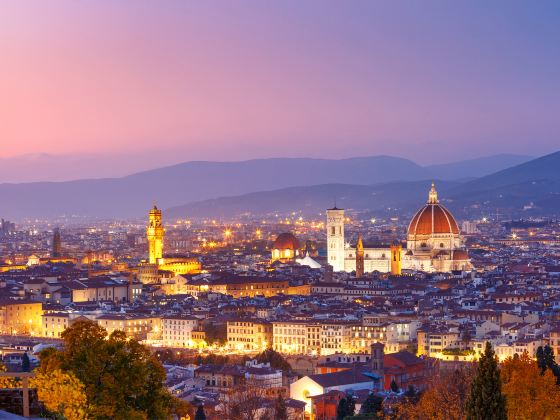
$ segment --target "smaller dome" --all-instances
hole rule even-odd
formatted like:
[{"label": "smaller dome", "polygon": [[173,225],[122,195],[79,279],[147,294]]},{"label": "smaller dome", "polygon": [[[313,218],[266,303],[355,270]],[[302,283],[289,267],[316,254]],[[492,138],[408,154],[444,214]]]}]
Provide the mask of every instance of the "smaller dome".
[{"label": "smaller dome", "polygon": [[456,260],[467,260],[469,259],[468,252],[465,250],[455,250],[453,253],[453,259]]},{"label": "smaller dome", "polygon": [[298,239],[291,233],[281,233],[275,240],[273,245],[273,249],[284,250],[288,249],[296,251],[300,249],[300,243]]}]

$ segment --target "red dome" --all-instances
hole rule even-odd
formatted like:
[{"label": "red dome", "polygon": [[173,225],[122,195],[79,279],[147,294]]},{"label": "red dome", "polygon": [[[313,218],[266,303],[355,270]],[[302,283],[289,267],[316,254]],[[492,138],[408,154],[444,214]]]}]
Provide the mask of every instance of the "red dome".
[{"label": "red dome", "polygon": [[437,197],[437,192],[435,191],[435,187],[432,183],[432,188],[429,195],[428,203],[416,213],[412,219],[408,228],[408,236],[421,235],[444,234],[459,234],[459,228],[457,223],[453,216],[446,208],[439,204]]},{"label": "red dome", "polygon": [[291,233],[281,233],[276,239],[273,245],[273,249],[286,250],[284,249],[296,250],[300,250],[300,243],[298,239]]}]

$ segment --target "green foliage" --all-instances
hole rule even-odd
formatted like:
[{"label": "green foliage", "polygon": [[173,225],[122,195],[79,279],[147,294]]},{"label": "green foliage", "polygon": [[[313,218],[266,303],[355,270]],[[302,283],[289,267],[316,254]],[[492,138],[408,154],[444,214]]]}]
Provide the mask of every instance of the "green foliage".
[{"label": "green foliage", "polygon": [[195,420],[206,420],[206,417],[203,406],[201,405],[199,405],[196,412],[194,419]]},{"label": "green foliage", "polygon": [[227,341],[227,324],[223,323],[218,324],[213,322],[208,322],[204,325],[204,329],[206,337],[206,342],[210,345],[216,344],[217,345],[224,345]]},{"label": "green foliage", "polygon": [[537,364],[541,371],[542,376],[548,368],[549,368],[556,378],[558,384],[560,384],[560,368],[556,362],[553,350],[549,345],[543,346],[538,347],[536,357],[537,355]]},{"label": "green foliage", "polygon": [[284,358],[281,354],[270,348],[256,355],[256,360],[260,363],[270,363],[270,366],[275,369],[279,369],[286,372],[290,372],[292,370],[291,366]]},{"label": "green foliage", "polygon": [[411,404],[415,404],[419,401],[420,397],[420,396],[419,392],[415,389],[413,385],[409,385],[408,389],[407,390],[404,395],[404,398],[407,402]]},{"label": "green foliage", "polygon": [[286,403],[283,397],[279,394],[274,404],[274,419],[277,420],[288,420],[288,416]]},{"label": "green foliage", "polygon": [[467,420],[507,420],[506,400],[501,390],[502,382],[500,377],[500,373],[491,344],[487,342],[484,354],[480,358],[476,374],[472,383],[470,393],[466,403],[466,416]]},{"label": "green foliage", "polygon": [[337,407],[337,420],[343,420],[349,416],[353,416],[355,411],[355,403],[352,395],[348,394],[340,400]]},{"label": "green foliage", "polygon": [[372,393],[371,393],[362,405],[361,409],[361,413],[366,415],[376,415],[382,412],[383,408],[383,398]]},{"label": "green foliage", "polygon": [[30,360],[28,355],[27,352],[24,352],[22,360],[22,371],[25,372],[29,372],[30,370]]},{"label": "green foliage", "polygon": [[215,365],[219,365],[221,366],[226,364],[230,361],[228,355],[210,354],[206,356],[198,355],[195,362],[197,365],[208,364]]},{"label": "green foliage", "polygon": [[78,321],[63,332],[64,348],[60,351],[49,349],[41,353],[39,371],[46,373],[58,368],[66,372],[72,372],[84,385],[90,409],[90,417],[98,419],[124,418],[129,419],[163,419],[168,418],[176,405],[175,400],[164,386],[166,375],[162,365],[150,352],[146,347],[133,340],[129,340],[123,331],[115,331],[108,338],[106,330],[96,323],[89,321]]},{"label": "green foliage", "polygon": [[474,355],[475,351],[471,349],[448,348],[447,348],[442,351],[443,356],[444,355],[452,355],[463,356]]},{"label": "green foliage", "polygon": [[337,406],[337,420],[344,420],[344,419],[348,414],[347,410],[348,410],[347,406],[347,402],[346,398],[342,398],[339,402]]}]

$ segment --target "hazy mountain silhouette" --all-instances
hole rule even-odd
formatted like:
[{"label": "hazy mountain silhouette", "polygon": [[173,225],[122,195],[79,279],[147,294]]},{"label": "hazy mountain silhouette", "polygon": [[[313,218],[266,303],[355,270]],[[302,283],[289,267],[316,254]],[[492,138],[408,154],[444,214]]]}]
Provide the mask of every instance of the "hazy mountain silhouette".
[{"label": "hazy mountain silhouette", "polygon": [[[317,214],[331,205],[335,196],[340,207],[361,211],[369,210],[373,212],[390,213],[395,211],[406,214],[411,212],[424,203],[430,184],[430,180],[387,183],[367,186],[334,184],[289,188],[273,191],[253,193],[235,197],[227,197],[191,203],[170,209],[166,212],[170,218],[187,217],[220,217],[250,213],[260,214],[264,213],[300,211],[304,214]],[[468,182],[438,182],[437,188],[444,203],[458,215],[472,215],[493,213],[497,208],[510,215],[560,215],[560,151]]]},{"label": "hazy mountain silhouette", "polygon": [[239,162],[189,162],[138,173],[120,178],[95,179],[59,182],[44,182],[13,184],[0,184],[0,216],[17,219],[28,217],[50,217],[64,215],[81,215],[99,218],[140,216],[156,201],[160,207],[167,208],[218,197],[239,195],[255,192],[298,186],[333,184],[371,185],[399,181],[412,181],[435,178],[446,180],[461,178],[472,178],[505,167],[515,160],[528,158],[508,155],[442,165],[423,167],[409,160],[387,156],[380,156],[332,160],[325,159],[291,158],[258,159]]},{"label": "hazy mountain silhouette", "polygon": [[[171,219],[185,217],[207,217],[218,218],[236,215],[253,214],[258,215],[279,213],[284,214],[295,211],[304,215],[316,215],[333,206],[335,199],[337,207],[353,210],[362,211],[368,210],[375,213],[384,214],[407,213],[418,209],[426,200],[431,180],[396,182],[376,185],[328,184],[304,187],[292,187],[278,190],[252,193],[233,197],[225,197],[197,202],[168,209],[164,212],[167,218]],[[437,185],[440,192],[445,194],[460,183],[452,181],[438,181]]]},{"label": "hazy mountain silhouette", "polygon": [[487,176],[473,180],[457,187],[452,193],[452,197],[466,206],[483,203],[486,208],[501,208],[513,211],[520,211],[526,206],[534,208],[525,210],[529,213],[560,215],[560,152],[556,152],[510,168],[502,170]]}]

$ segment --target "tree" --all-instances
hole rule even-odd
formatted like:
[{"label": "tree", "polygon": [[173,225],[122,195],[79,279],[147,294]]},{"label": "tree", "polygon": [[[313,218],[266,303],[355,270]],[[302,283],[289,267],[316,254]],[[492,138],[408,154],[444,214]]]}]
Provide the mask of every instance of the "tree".
[{"label": "tree", "polygon": [[336,412],[337,416],[337,420],[344,420],[344,419],[348,414],[348,410],[346,397],[342,397],[344,398],[341,398],[337,406],[337,410]]},{"label": "tree", "polygon": [[371,393],[362,405],[361,410],[361,414],[371,414],[378,415],[383,409],[383,398],[378,396],[373,393]]},{"label": "tree", "polygon": [[288,420],[288,416],[286,402],[284,398],[283,398],[281,394],[279,394],[274,404],[274,419],[277,420]]},{"label": "tree", "polygon": [[353,398],[351,394],[346,394],[346,396],[341,399],[338,404],[337,409],[337,420],[342,420],[348,416],[353,416],[355,411],[355,403]]},{"label": "tree", "polygon": [[417,403],[420,397],[419,393],[417,391],[413,385],[409,385],[408,389],[407,390],[404,395],[405,400],[410,403],[415,404]]},{"label": "tree", "polygon": [[212,320],[204,324],[204,329],[206,337],[206,340],[209,345],[224,345],[227,341],[227,323],[214,323]]},{"label": "tree", "polygon": [[206,420],[206,416],[204,410],[203,405],[199,405],[196,412],[194,419],[195,420]]},{"label": "tree", "polygon": [[392,392],[397,393],[399,392],[399,388],[397,384],[394,379],[392,379],[390,385],[390,389],[391,387]]},{"label": "tree", "polygon": [[[18,387],[18,384],[15,378],[11,377],[0,377],[0,388],[14,388]],[[0,363],[0,372],[6,372],[6,368],[4,364]]]},{"label": "tree", "polygon": [[432,378],[428,388],[420,397],[413,388],[412,392],[408,390],[401,403],[396,405],[394,418],[400,420],[423,420],[427,419],[434,420],[463,420],[465,417],[465,404],[474,374],[474,365],[467,365],[452,371],[445,371]]},{"label": "tree", "polygon": [[67,373],[60,370],[56,370],[46,373],[38,372],[35,377],[30,379],[30,386],[37,389],[38,399],[42,401],[49,413],[61,416],[68,420],[79,420],[86,419],[88,411],[87,398],[84,385],[80,381],[73,373]]},{"label": "tree", "polygon": [[545,347],[540,346],[537,350],[537,364],[540,369],[542,376],[548,368],[552,372],[557,379],[557,383],[560,384],[560,368],[556,362],[553,350],[549,345],[543,346]]},{"label": "tree", "polygon": [[62,333],[64,345],[62,350],[49,349],[40,354],[39,373],[49,374],[58,369],[66,373],[73,373],[84,386],[89,406],[89,416],[99,419],[120,418],[134,419],[155,418],[168,418],[177,405],[175,399],[167,390],[164,385],[166,374],[161,364],[146,347],[133,340],[128,339],[123,331],[115,331],[107,337],[107,331],[96,323],[84,320],[77,322]]},{"label": "tree", "polygon": [[259,420],[259,415],[263,410],[263,401],[265,396],[265,392],[263,389],[249,386],[238,386],[228,395],[222,395],[221,404],[223,407],[223,418],[227,418],[229,420]]},{"label": "tree", "polygon": [[292,369],[290,364],[286,361],[282,355],[271,348],[270,348],[258,354],[256,357],[257,362],[262,363],[270,363],[270,366],[273,368],[282,370],[289,373]]},{"label": "tree", "polygon": [[560,389],[556,384],[556,379],[551,370],[546,370],[541,376],[541,369],[538,364],[529,357],[526,352],[521,356],[506,359],[500,369],[503,386],[503,392],[507,400],[508,418],[513,420],[530,419],[560,418]]},{"label": "tree", "polygon": [[481,356],[466,405],[466,416],[467,420],[484,420],[488,419],[503,420],[507,419],[506,400],[501,390],[501,381],[499,368],[491,344],[487,342],[484,354]]},{"label": "tree", "polygon": [[347,394],[346,398],[347,400],[347,408],[348,416],[353,416],[355,412],[355,401],[352,395],[351,394]]},{"label": "tree", "polygon": [[24,352],[22,359],[22,371],[25,372],[29,372],[30,370],[30,360],[28,355],[27,352]]}]

